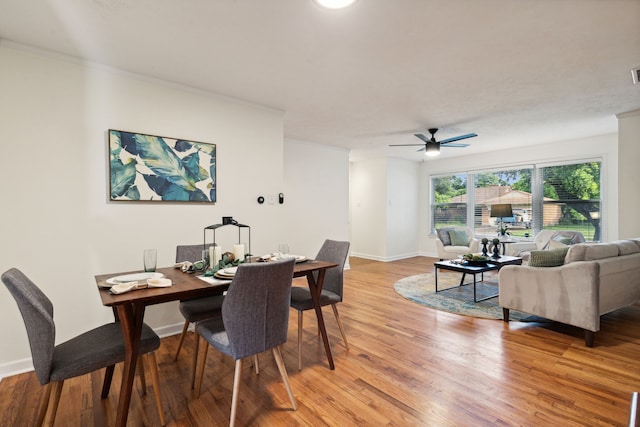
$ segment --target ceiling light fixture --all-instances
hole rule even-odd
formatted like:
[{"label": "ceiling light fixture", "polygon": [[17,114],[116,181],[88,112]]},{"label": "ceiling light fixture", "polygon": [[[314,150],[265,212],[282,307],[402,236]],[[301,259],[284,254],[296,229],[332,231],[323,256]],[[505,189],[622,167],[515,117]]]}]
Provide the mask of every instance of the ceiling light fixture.
[{"label": "ceiling light fixture", "polygon": [[425,148],[425,155],[431,157],[438,156],[440,153],[440,143],[436,142],[427,142]]},{"label": "ceiling light fixture", "polygon": [[314,0],[317,4],[325,8],[330,9],[341,9],[349,6],[354,3],[355,3],[356,0]]}]

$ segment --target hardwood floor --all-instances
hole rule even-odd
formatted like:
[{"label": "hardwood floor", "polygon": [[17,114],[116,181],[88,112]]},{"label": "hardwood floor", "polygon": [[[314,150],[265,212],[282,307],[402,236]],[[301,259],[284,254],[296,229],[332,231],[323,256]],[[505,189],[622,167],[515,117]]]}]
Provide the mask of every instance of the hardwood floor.
[{"label": "hardwood floor", "polygon": [[[345,300],[338,307],[349,340],[350,350],[345,350],[332,311],[326,307],[325,317],[335,358],[336,371],[329,371],[312,312],[305,313],[303,371],[297,371],[297,324],[295,311],[291,311],[289,338],[282,351],[299,409],[293,412],[271,353],[261,355],[259,376],[246,362],[242,378],[237,425],[314,426],[386,425],[391,426],[622,426],[627,424],[629,402],[632,391],[640,390],[640,307],[632,306],[603,317],[601,330],[596,336],[594,348],[585,348],[581,330],[557,324],[516,323],[466,317],[429,309],[400,297],[393,289],[394,282],[403,277],[432,270],[433,258],[418,257],[387,263],[351,258],[351,269],[345,273]],[[190,388],[190,365],[193,333],[189,335],[179,361],[172,361],[179,335],[163,339],[157,355],[165,416],[168,426],[201,426],[228,425],[234,367],[234,361],[210,348],[200,399],[193,398]],[[56,425],[104,426],[113,424],[118,395],[120,372],[117,367],[109,399],[100,400],[102,372],[67,381],[64,387]],[[42,389],[32,372],[3,379],[0,383],[0,426],[31,425]],[[140,382],[136,381],[129,419],[130,426],[157,425],[158,417],[149,380],[147,394],[143,396]]]}]

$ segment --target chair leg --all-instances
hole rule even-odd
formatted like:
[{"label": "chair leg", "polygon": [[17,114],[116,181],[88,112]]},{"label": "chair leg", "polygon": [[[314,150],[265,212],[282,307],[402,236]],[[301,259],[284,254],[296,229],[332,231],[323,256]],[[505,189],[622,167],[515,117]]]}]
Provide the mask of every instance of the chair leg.
[{"label": "chair leg", "polygon": [[101,395],[102,400],[103,399],[107,398],[110,390],[110,386],[112,381],[115,365],[110,365],[112,366],[108,366],[105,370],[105,373]]},{"label": "chair leg", "polygon": [[146,394],[146,383],[145,368],[144,361],[142,356],[138,357],[137,367],[137,371],[139,375],[141,384],[142,390],[143,395]]},{"label": "chair leg", "polygon": [[[179,343],[175,354],[174,361],[178,359],[184,340],[188,330],[189,324],[190,322],[187,320],[185,320]],[[197,338],[196,336],[196,340],[197,342]]]},{"label": "chair leg", "polygon": [[37,416],[36,420],[35,425],[39,427],[43,425],[49,404],[51,394],[52,386],[52,382],[46,384],[44,389],[44,393],[41,399],[40,407]]},{"label": "chair leg", "polygon": [[193,390],[195,385],[196,373],[197,364],[198,356],[199,349],[200,337],[197,333],[194,333],[195,340],[192,359],[191,380],[191,389]]},{"label": "chair leg", "polygon": [[349,350],[349,347],[345,332],[340,318],[338,313],[337,306],[336,304],[331,304],[332,308],[342,336],[345,346],[346,349]]},{"label": "chair leg", "polygon": [[[205,344],[202,353],[198,371],[198,378],[195,392],[195,396],[198,397],[200,396],[201,385],[202,385],[204,371],[209,344],[207,343],[202,343]],[[196,338],[204,340],[198,336]]]},{"label": "chair leg", "polygon": [[64,382],[64,381],[52,382],[52,389],[53,387],[50,406],[49,416],[44,425],[48,427],[53,427],[54,425],[62,389]]},{"label": "chair leg", "polygon": [[297,404],[291,387],[289,381],[285,366],[283,361],[279,347],[276,346],[272,348],[273,355],[279,370],[292,405],[293,409],[297,411]]},{"label": "chair leg", "polygon": [[233,427],[235,425],[235,421],[237,409],[238,397],[239,393],[240,383],[242,368],[242,359],[236,360],[234,378],[234,382],[232,394],[232,404],[231,411],[229,427]]},{"label": "chair leg", "polygon": [[259,375],[259,363],[258,356],[257,354],[253,356],[253,357],[255,368],[256,375]]},{"label": "chair leg", "polygon": [[159,377],[157,364],[157,360],[154,352],[146,354],[146,358],[148,358],[148,363],[151,374],[153,387],[154,388],[156,404],[161,424],[163,426],[165,425],[165,421],[164,416],[161,398],[161,392],[159,384]]},{"label": "chair leg", "polygon": [[303,319],[303,311],[298,311],[298,370],[301,371],[302,367],[302,341]]}]

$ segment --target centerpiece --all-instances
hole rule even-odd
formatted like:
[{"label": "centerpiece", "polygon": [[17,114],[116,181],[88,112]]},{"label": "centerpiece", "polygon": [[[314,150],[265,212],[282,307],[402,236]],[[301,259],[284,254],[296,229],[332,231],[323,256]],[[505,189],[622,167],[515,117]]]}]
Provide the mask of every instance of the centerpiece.
[{"label": "centerpiece", "polygon": [[489,258],[485,256],[481,255],[473,254],[466,254],[462,256],[462,257],[465,264],[471,266],[485,266],[489,260]]}]

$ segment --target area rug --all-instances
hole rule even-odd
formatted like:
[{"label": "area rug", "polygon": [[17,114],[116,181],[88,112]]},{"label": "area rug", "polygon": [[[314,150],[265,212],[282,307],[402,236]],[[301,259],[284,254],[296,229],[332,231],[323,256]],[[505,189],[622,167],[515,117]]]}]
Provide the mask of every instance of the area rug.
[{"label": "area rug", "polygon": [[[491,319],[502,319],[504,314],[499,304],[498,297],[475,303],[473,299],[473,275],[467,275],[465,281],[466,285],[458,287],[462,274],[457,272],[438,271],[438,293],[435,292],[435,278],[433,273],[427,273],[408,277],[401,279],[394,284],[395,291],[405,298],[430,308],[468,316]],[[497,274],[492,272],[484,273],[484,281],[479,283],[480,275],[477,276],[476,292],[479,299],[498,293]],[[537,322],[544,321],[544,319],[514,310],[510,310],[510,321]]]}]

